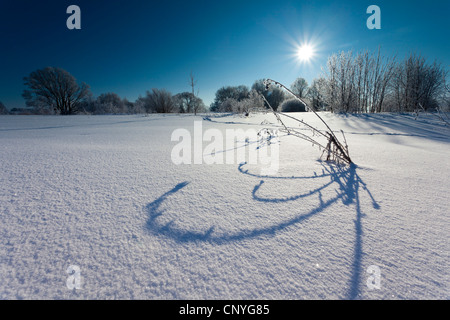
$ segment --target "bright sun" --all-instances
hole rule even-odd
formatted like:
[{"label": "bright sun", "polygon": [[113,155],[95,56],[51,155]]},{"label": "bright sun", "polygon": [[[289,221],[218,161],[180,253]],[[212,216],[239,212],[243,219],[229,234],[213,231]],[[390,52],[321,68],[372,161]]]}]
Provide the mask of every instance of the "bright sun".
[{"label": "bright sun", "polygon": [[314,50],[312,46],[307,44],[303,44],[298,48],[297,55],[298,59],[301,61],[307,62],[308,61],[314,56]]}]

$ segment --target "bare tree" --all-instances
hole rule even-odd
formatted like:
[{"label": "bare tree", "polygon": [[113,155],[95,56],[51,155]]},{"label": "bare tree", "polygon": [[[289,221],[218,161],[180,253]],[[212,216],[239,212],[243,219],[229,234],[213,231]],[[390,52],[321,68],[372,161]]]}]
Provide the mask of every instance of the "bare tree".
[{"label": "bare tree", "polygon": [[197,112],[202,112],[206,111],[206,108],[201,98],[200,98],[189,92],[183,92],[175,95],[173,98],[176,109],[178,109],[178,112],[183,113],[192,113],[197,114]]},{"label": "bare tree", "polygon": [[189,80],[189,84],[192,90],[192,94],[195,96],[196,96],[195,89],[196,83],[197,85],[197,80],[196,80],[194,75],[192,71],[190,73]]},{"label": "bare tree", "polygon": [[[194,76],[193,72],[191,70],[189,80],[189,85],[190,85],[192,90],[192,94],[194,98],[197,98],[198,94],[198,89],[196,94],[195,89],[195,87],[197,83],[197,81]],[[199,104],[198,104],[194,106],[193,111],[196,116],[198,110],[202,107],[200,104]],[[198,100],[197,102],[199,102]]]},{"label": "bare tree", "polygon": [[[215,99],[211,106],[211,111],[216,112],[216,111],[223,112],[231,112],[229,105],[231,100],[227,101],[228,99],[232,99],[236,101],[241,101],[245,99],[249,98],[250,92],[249,88],[243,84],[238,86],[229,86],[223,87],[217,90],[215,95]],[[227,100],[226,107],[222,106]],[[228,111],[222,111],[224,110],[230,110]]]},{"label": "bare tree", "polygon": [[291,91],[298,96],[298,97],[303,98],[306,96],[308,89],[308,85],[307,81],[303,78],[299,77],[292,83],[291,87]]},{"label": "bare tree", "polygon": [[388,87],[391,82],[392,77],[394,73],[396,64],[396,57],[385,57],[381,55],[381,50],[379,47],[376,57],[374,56],[371,57],[373,64],[371,72],[370,86],[371,88],[371,97],[369,97],[370,105],[367,111],[372,113],[385,111],[383,107],[383,103],[385,99],[388,92]]},{"label": "bare tree", "polygon": [[66,115],[76,113],[79,106],[90,94],[88,85],[84,83],[78,85],[75,78],[68,72],[60,68],[50,67],[32,72],[29,76],[24,78],[24,82],[28,89],[24,90],[23,97],[25,98],[27,106],[33,107],[37,109],[41,109],[52,108],[55,112]]},{"label": "bare tree", "polygon": [[147,91],[145,98],[141,98],[144,107],[147,113],[170,113],[175,111],[175,105],[172,96],[172,94],[164,89],[157,89],[153,88],[151,92]]},{"label": "bare tree", "polygon": [[233,106],[233,112],[242,113],[246,116],[248,116],[252,110],[257,111],[264,109],[264,101],[261,95],[255,90],[251,90],[248,97],[244,99],[239,101],[235,101],[235,103]]},{"label": "bare tree", "polygon": [[379,112],[383,111],[383,104],[390,88],[389,85],[395,70],[396,61],[396,57],[383,57],[380,48],[376,54],[371,53],[367,51],[359,53],[355,55],[350,51],[332,55],[327,62],[327,68],[325,72],[325,84],[323,92],[325,101],[329,105],[332,112]]},{"label": "bare tree", "polygon": [[122,114],[128,112],[128,108],[124,101],[115,93],[104,93],[99,96],[93,103],[92,112],[96,114]]},{"label": "bare tree", "polygon": [[445,79],[448,73],[441,65],[436,62],[432,64],[428,64],[423,56],[414,54],[410,54],[406,60],[397,66],[392,85],[393,99],[398,111],[404,111],[411,112],[422,108],[426,110],[431,109],[436,109],[440,98],[445,91]]},{"label": "bare tree", "polygon": [[235,112],[237,108],[239,101],[233,98],[227,98],[222,102],[220,104],[218,110],[220,112]]},{"label": "bare tree", "polygon": [[259,79],[261,80],[256,80],[252,86],[252,90],[254,90],[263,96],[271,106],[276,111],[281,104],[286,98],[286,97],[283,90],[282,89],[275,86],[271,86],[268,88],[266,88],[265,80],[263,79]]},{"label": "bare tree", "polygon": [[326,79],[322,78],[318,78],[320,79],[314,79],[311,85],[308,90],[307,95],[311,102],[311,107],[316,111],[325,109],[326,105],[325,103],[324,94],[326,86]]},{"label": "bare tree", "polygon": [[249,98],[245,100],[247,103],[246,108],[244,108],[244,112],[248,114],[249,114],[251,110],[258,111],[262,111],[265,107],[265,103],[261,95],[255,90],[251,90],[249,96]]}]

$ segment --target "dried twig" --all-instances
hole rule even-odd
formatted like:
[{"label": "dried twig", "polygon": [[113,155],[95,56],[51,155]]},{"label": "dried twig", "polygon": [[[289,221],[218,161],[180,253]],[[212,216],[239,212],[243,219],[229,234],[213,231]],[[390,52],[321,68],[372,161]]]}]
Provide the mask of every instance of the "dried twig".
[{"label": "dried twig", "polygon": [[[290,135],[293,135],[312,143],[314,147],[316,145],[323,150],[322,155],[327,152],[326,161],[336,161],[338,162],[343,161],[348,164],[352,163],[348,150],[348,146],[342,129],[341,131],[344,137],[345,146],[341,143],[328,125],[316,111],[309,107],[307,103],[282,84],[270,79],[265,80],[266,89],[269,89],[270,85],[273,84],[284,89],[305,105],[310,110],[320,119],[327,129],[327,131],[323,132],[312,126],[302,120],[296,118],[274,110],[270,104],[262,94],[264,100],[284,128],[283,131]],[[316,134],[320,137],[325,137],[327,141],[325,146],[316,139],[309,136],[293,128],[287,127],[280,116],[283,116],[294,120],[312,130],[313,136]]]}]

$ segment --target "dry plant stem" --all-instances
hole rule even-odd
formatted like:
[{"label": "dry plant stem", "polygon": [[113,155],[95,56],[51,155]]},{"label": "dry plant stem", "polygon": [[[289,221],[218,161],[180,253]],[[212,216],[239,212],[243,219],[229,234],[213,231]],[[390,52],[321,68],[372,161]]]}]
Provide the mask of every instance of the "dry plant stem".
[{"label": "dry plant stem", "polygon": [[279,116],[280,115],[287,117],[301,123],[302,124],[308,127],[316,133],[317,133],[325,137],[328,137],[324,133],[301,120],[283,113],[275,111],[270,104],[263,95],[261,95],[263,99],[267,104],[275,115],[277,119],[284,127],[287,132],[290,133],[292,129],[290,129],[284,124]]},{"label": "dry plant stem", "polygon": [[329,131],[330,134],[336,138],[334,135],[332,130],[331,129],[328,125],[320,116],[314,109],[310,108],[306,102],[295,94],[289,89],[287,87],[280,83],[271,79],[267,79],[267,81],[274,83],[276,85],[280,86],[293,96],[299,100],[301,102],[311,111],[317,116],[326,127]]},{"label": "dry plant stem", "polygon": [[[303,121],[288,115],[275,111],[263,95],[264,100],[270,108],[278,120],[283,126],[288,135],[292,135],[310,142],[314,145],[316,145],[323,150],[322,156],[325,151],[328,151],[327,161],[330,161],[331,154],[337,157],[346,162],[348,162],[347,158],[340,155],[336,150],[335,143],[331,143],[336,140],[334,140],[331,135],[322,132],[311,126]],[[328,141],[327,147],[319,142],[306,135],[302,133],[297,131],[298,130],[288,128],[281,119],[280,115],[290,118],[299,122],[310,128],[315,132],[325,137]],[[349,149],[346,147],[347,151]]]},{"label": "dry plant stem", "polygon": [[[341,131],[344,137],[345,147],[341,144],[331,129],[328,125],[320,116],[317,112],[308,106],[308,104],[299,97],[292,92],[292,91],[282,84],[276,81],[269,79],[265,80],[283,88],[301,102],[318,117],[328,130],[328,132],[324,133],[303,121],[283,113],[277,112],[273,109],[269,102],[262,96],[264,100],[268,105],[272,111],[275,115],[277,119],[284,127],[288,134],[291,134],[308,141],[324,149],[324,152],[328,150],[327,161],[331,160],[331,154],[349,164],[353,164],[349,156],[347,143],[346,142],[345,136],[342,130]],[[297,121],[311,129],[313,133],[317,133],[327,138],[328,142],[326,147],[319,143],[315,140],[309,137],[304,134],[292,129],[290,129],[284,124],[279,115],[282,115]]]}]

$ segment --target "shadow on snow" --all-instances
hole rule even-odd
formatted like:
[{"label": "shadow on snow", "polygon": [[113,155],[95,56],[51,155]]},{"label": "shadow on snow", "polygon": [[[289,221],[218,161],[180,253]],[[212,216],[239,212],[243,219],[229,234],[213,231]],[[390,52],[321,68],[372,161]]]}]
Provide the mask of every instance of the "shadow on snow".
[{"label": "shadow on snow", "polygon": [[[317,175],[305,177],[286,177],[258,176],[243,169],[244,164],[240,165],[238,169],[240,173],[263,179],[253,189],[252,196],[255,201],[277,203],[299,200],[317,194],[319,198],[317,206],[308,212],[299,214],[282,222],[268,226],[244,230],[233,233],[218,235],[214,234],[214,226],[203,232],[181,230],[174,225],[173,221],[165,224],[158,223],[158,218],[165,212],[159,207],[167,198],[188,186],[190,182],[181,182],[145,207],[149,216],[147,223],[148,230],[154,234],[164,236],[179,242],[206,242],[219,245],[231,242],[267,236],[274,236],[289,227],[300,223],[322,212],[339,201],[348,206],[353,204],[355,208],[355,217],[354,224],[355,238],[353,252],[352,274],[347,293],[347,299],[354,299],[358,297],[361,278],[361,261],[363,253],[362,244],[362,221],[363,213],[361,208],[360,197],[361,189],[367,193],[371,200],[373,208],[379,209],[380,207],[365,184],[357,173],[358,166],[354,165],[348,166],[341,166],[322,163],[323,169],[321,175]],[[313,179],[329,177],[330,181],[309,192],[286,198],[265,198],[258,195],[259,190],[265,182],[264,179]],[[333,185],[336,187],[336,195],[330,199],[323,201],[321,191]]]}]

